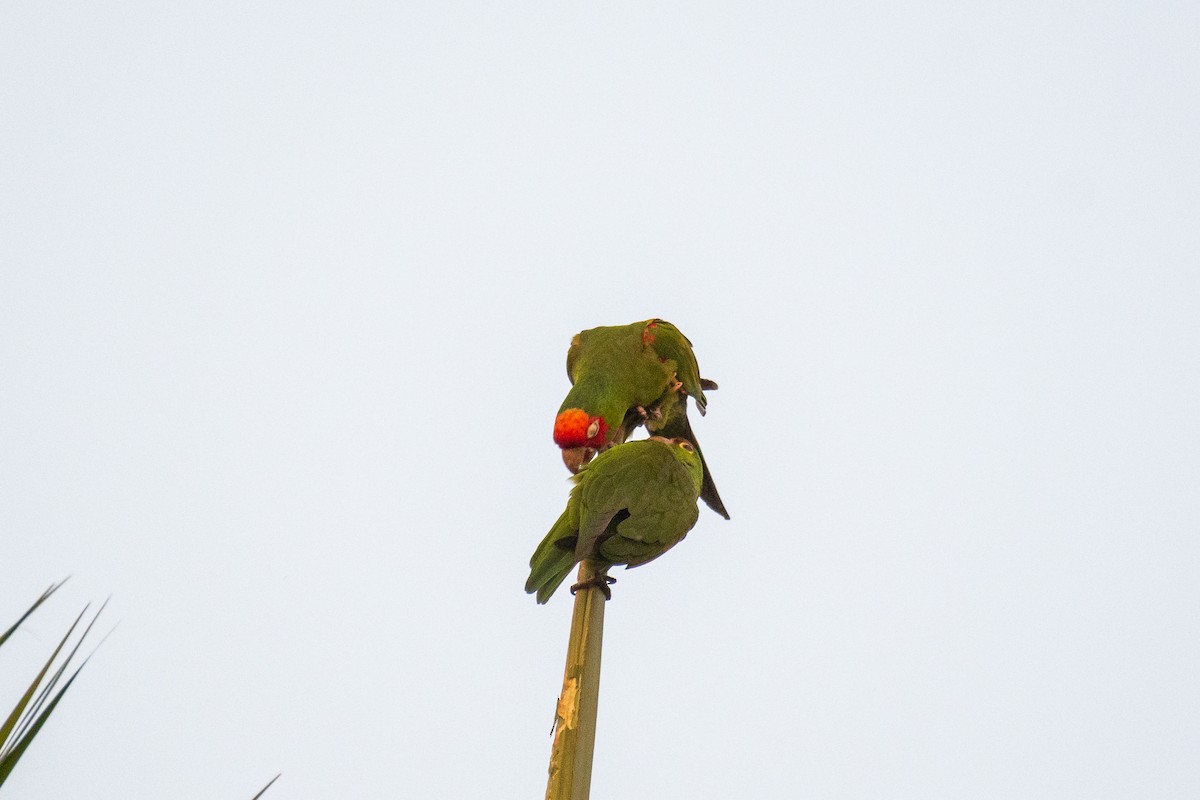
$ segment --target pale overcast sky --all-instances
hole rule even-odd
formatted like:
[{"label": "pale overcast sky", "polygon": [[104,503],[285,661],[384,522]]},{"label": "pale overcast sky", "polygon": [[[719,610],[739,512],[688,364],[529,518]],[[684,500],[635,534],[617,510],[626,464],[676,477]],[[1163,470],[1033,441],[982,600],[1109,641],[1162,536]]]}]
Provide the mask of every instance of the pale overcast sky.
[{"label": "pale overcast sky", "polygon": [[685,543],[647,568],[620,574],[608,611],[593,796],[612,799],[839,798],[1198,798],[1200,776],[1200,10],[1192,3],[961,4],[134,3],[6,2],[0,14],[0,625],[7,625],[52,580],[73,578],[0,654],[0,704],[7,708],[83,603],[113,595],[102,629],[120,621],[4,788],[21,799],[246,798],[282,770],[268,798],[540,798],[571,610],[565,592],[542,608],[523,592],[529,554],[562,509],[570,485],[549,431],[565,391],[565,348],[578,329],[664,316],[692,338],[703,373],[721,383],[695,427],[733,520],[705,510]]}]

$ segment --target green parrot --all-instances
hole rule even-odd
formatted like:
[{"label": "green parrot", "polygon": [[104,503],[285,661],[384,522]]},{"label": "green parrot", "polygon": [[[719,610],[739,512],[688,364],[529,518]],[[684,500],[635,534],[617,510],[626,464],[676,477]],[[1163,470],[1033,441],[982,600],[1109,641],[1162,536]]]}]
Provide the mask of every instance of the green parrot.
[{"label": "green parrot", "polygon": [[574,473],[599,451],[624,441],[637,426],[644,424],[651,434],[671,438],[686,438],[693,444],[703,467],[702,500],[719,515],[729,518],[687,418],[687,400],[690,395],[703,416],[706,409],[705,389],[716,389],[716,383],[701,378],[691,343],[675,326],[659,318],[621,326],[599,327],[583,331],[573,338],[567,357],[567,370],[572,386],[556,416],[553,433],[567,467]]},{"label": "green parrot", "polygon": [[618,445],[601,453],[573,477],[574,484],[565,510],[536,549],[530,561],[531,573],[525,587],[526,593],[536,593],[538,603],[545,603],[580,560],[592,558],[614,565],[640,566],[658,557],[683,539],[698,519],[697,501],[702,483],[702,464],[693,444],[686,439],[653,437]]}]

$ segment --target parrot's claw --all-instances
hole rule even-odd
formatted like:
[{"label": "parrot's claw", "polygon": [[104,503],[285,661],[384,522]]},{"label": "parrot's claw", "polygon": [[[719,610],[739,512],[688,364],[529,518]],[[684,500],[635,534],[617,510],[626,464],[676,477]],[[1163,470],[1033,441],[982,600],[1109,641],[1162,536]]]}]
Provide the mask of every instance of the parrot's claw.
[{"label": "parrot's claw", "polygon": [[643,421],[648,420],[657,420],[661,419],[662,415],[661,409],[657,406],[652,406],[648,411],[645,407],[638,405],[635,409]]},{"label": "parrot's claw", "polygon": [[598,575],[586,580],[575,584],[570,587],[570,592],[573,596],[580,590],[594,587],[599,588],[604,595],[606,600],[611,600],[612,594],[609,586],[616,583],[616,579],[607,575]]}]

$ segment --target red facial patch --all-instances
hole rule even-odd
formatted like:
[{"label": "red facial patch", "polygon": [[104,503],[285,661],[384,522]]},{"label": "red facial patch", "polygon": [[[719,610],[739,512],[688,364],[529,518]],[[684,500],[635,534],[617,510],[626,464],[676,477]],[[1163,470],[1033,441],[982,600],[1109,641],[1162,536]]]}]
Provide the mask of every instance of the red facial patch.
[{"label": "red facial patch", "polygon": [[[598,447],[604,445],[607,427],[602,417],[591,417],[581,409],[571,408],[563,411],[556,417],[553,433],[554,442],[562,448],[570,448],[587,446]],[[587,432],[594,427],[593,435],[589,437]]]}]

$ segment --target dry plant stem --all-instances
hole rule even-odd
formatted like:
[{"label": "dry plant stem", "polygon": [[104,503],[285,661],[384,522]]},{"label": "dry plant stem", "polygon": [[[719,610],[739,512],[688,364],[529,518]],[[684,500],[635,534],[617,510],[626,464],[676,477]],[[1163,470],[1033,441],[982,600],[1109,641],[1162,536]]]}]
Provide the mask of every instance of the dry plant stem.
[{"label": "dry plant stem", "polygon": [[[555,732],[550,763],[546,800],[586,800],[589,796],[598,701],[604,611],[606,600],[603,590],[593,586],[578,591],[575,598],[563,685],[557,708]],[[586,559],[580,566],[577,581],[582,582],[607,573],[607,565]]]}]

